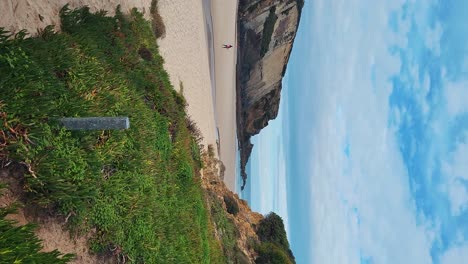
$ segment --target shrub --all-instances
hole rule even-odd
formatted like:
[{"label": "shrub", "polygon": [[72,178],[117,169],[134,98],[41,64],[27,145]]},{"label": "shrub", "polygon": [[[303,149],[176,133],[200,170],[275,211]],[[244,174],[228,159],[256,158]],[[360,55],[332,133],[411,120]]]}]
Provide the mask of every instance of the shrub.
[{"label": "shrub", "polygon": [[272,243],[265,243],[260,246],[258,250],[257,249],[258,256],[255,261],[255,263],[260,264],[288,264],[293,263],[286,253],[281,248],[276,245]]},{"label": "shrub", "polygon": [[239,207],[237,201],[231,196],[225,195],[224,197],[224,201],[226,205],[227,211],[229,213],[236,216],[239,211]]},{"label": "shrub", "polygon": [[214,150],[214,146],[211,144],[209,144],[208,147],[208,155],[210,158],[214,158],[215,154]]},{"label": "shrub", "polygon": [[257,230],[257,234],[260,240],[266,242],[271,242],[277,244],[282,247],[289,248],[289,244],[287,238],[282,218],[273,212],[270,212],[259,224]]},{"label": "shrub", "polygon": [[271,212],[260,222],[257,228],[256,232],[261,242],[266,243],[270,243],[274,245],[283,251],[289,257],[292,262],[294,262],[294,257],[291,250],[290,250],[288,241],[282,218],[273,212]]},{"label": "shrub", "polygon": [[[225,261],[219,263],[245,263],[240,260],[242,254],[239,249],[237,243],[239,236],[239,232],[236,227],[232,219],[228,217],[228,213],[223,209],[222,205],[222,201],[219,200],[216,194],[210,192],[209,197],[210,202],[211,200],[211,216],[213,220],[214,226],[220,236],[220,244],[223,249],[223,253],[225,257]],[[212,263],[218,263],[217,261]]]},{"label": "shrub", "polygon": [[191,118],[187,117],[186,120],[186,126],[187,128],[193,136],[196,143],[199,145],[201,144],[203,140],[203,136],[201,131],[198,126]]},{"label": "shrub", "polygon": [[153,57],[151,51],[145,47],[141,47],[138,51],[138,53],[142,59],[144,59],[146,61],[152,61],[153,59]]},{"label": "shrub", "polygon": [[249,259],[239,248],[238,251],[235,252],[235,262],[233,263],[240,264],[247,264],[251,263]]},{"label": "shrub", "polygon": [[164,38],[166,33],[166,29],[162,18],[160,14],[159,13],[157,5],[157,0],[152,0],[150,11],[152,19],[151,23],[154,34],[156,38]]}]

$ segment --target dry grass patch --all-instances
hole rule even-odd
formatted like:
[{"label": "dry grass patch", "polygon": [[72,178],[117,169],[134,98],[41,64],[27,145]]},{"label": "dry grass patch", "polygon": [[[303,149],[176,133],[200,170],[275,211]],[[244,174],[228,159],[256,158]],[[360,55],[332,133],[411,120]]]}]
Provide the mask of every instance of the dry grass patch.
[{"label": "dry grass patch", "polygon": [[153,0],[151,4],[150,12],[152,20],[151,23],[154,34],[157,38],[164,38],[166,33],[166,29],[162,18],[160,14],[159,15],[158,6],[157,8],[158,1],[157,0]]}]

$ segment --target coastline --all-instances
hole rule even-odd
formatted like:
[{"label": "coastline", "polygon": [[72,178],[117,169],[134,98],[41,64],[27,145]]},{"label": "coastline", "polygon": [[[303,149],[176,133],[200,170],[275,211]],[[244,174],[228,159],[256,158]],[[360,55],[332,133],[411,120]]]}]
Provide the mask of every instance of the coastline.
[{"label": "coastline", "polygon": [[[183,85],[183,93],[188,103],[187,112],[199,127],[204,139],[202,143],[206,146],[221,144],[219,156],[226,168],[224,181],[230,190],[236,191],[236,132],[236,86],[237,30],[237,11],[238,1],[205,0],[199,1],[171,0],[158,0],[158,7],[166,27],[166,36],[158,41],[160,52],[165,61],[164,67],[170,75],[170,79],[174,87],[179,92]],[[95,0],[60,0],[53,2],[46,0],[22,0],[14,1],[0,1],[0,9],[8,11],[0,19],[0,24],[13,33],[25,28],[32,35],[36,34],[38,29],[53,24],[56,30],[60,30],[60,21],[59,12],[62,7],[69,2],[70,8],[77,8],[85,5],[89,6],[91,11],[105,10],[112,16],[115,12],[116,5],[120,4],[123,12],[127,13],[131,8],[135,7],[143,13],[145,18],[149,19],[151,0],[138,1],[134,0],[127,1],[119,0],[106,2]],[[224,43],[233,45],[234,49],[226,50],[221,47]]]},{"label": "coastline", "polygon": [[[277,223],[274,232],[285,238],[286,234],[280,217],[273,213],[264,216],[251,210],[247,201],[239,199],[240,157],[236,128],[237,104],[237,16],[239,2],[235,0],[226,5],[222,0],[204,0],[188,2],[184,0],[165,0],[151,1],[151,18],[148,5],[133,9],[121,6],[115,17],[115,2],[104,3],[94,0],[75,0],[63,9],[58,2],[50,4],[48,0],[17,0],[5,0],[0,7],[13,12],[5,26],[15,32],[24,29],[29,31],[32,38],[23,39],[23,31],[15,41],[3,31],[7,54],[5,84],[7,108],[4,117],[5,125],[14,135],[5,137],[5,143],[13,145],[18,139],[26,142],[17,162],[6,173],[16,172],[12,194],[31,208],[19,208],[18,219],[38,224],[41,229],[26,234],[36,245],[30,251],[41,255],[41,247],[55,254],[71,252],[76,255],[55,256],[66,261],[96,263],[137,259],[145,262],[254,263],[280,252],[284,263],[295,260],[287,243],[270,248],[276,241],[261,232],[272,223]],[[128,115],[133,125],[128,131],[117,132],[108,131],[73,134],[48,124],[47,120],[56,116],[112,116],[118,114]],[[7,119],[7,112],[18,113],[21,121]],[[34,143],[28,139],[28,131],[37,136]],[[58,22],[43,31],[46,21]],[[68,235],[70,230],[79,232],[81,237]],[[61,223],[57,225],[42,220],[48,218]],[[214,144],[218,144],[218,153],[209,150]],[[27,250],[15,250],[6,253],[20,254]],[[125,2],[126,6],[135,4],[134,0]],[[12,223],[9,229],[19,231]],[[60,33],[60,18],[64,23]],[[234,46],[225,49],[223,43]],[[13,74],[20,69],[24,74]],[[7,155],[7,166],[12,162]],[[23,201],[23,193],[29,193]]]},{"label": "coastline", "polygon": [[[217,0],[205,0],[198,2],[189,2],[181,0],[160,0],[159,6],[167,31],[166,37],[158,41],[165,62],[165,67],[171,78],[171,82],[176,86],[182,80],[184,88],[183,92],[188,102],[188,112],[199,127],[204,137],[203,144],[216,146],[219,142],[218,157],[225,166],[224,181],[230,190],[236,191],[236,157],[237,153],[236,122],[236,82],[237,34],[237,1],[226,2]],[[222,48],[222,44],[232,43],[233,49],[227,50]]]},{"label": "coastline", "polygon": [[151,0],[115,0],[111,1],[89,0],[57,0],[53,1],[45,0],[2,0],[0,3],[0,10],[4,11],[0,17],[0,25],[12,33],[16,33],[23,29],[32,35],[36,35],[38,30],[50,25],[55,25],[55,30],[60,31],[60,21],[59,12],[64,5],[69,4],[70,9],[88,6],[91,12],[95,12],[101,10],[105,10],[110,15],[114,15],[117,5],[120,5],[122,12],[127,13],[134,7],[144,14],[145,19],[150,19],[150,12]]},{"label": "coastline", "polygon": [[165,61],[164,66],[170,76],[171,82],[176,90],[182,92],[188,104],[187,111],[190,116],[198,126],[203,136],[202,144],[206,147],[209,145],[216,145],[216,125],[212,86],[212,80],[210,72],[210,56],[206,24],[205,12],[202,1],[166,0],[159,0],[158,7],[164,23],[166,27],[166,35],[157,41],[162,55]]},{"label": "coastline", "polygon": [[[211,5],[213,24],[215,60],[216,70],[215,69],[216,91],[216,119],[219,132],[221,145],[220,152],[220,158],[226,168],[224,181],[230,190],[236,191],[236,171],[237,135],[236,112],[236,76],[237,42],[237,13],[238,1],[230,1],[212,0]],[[234,48],[227,50],[222,48],[222,44],[231,44]]]}]

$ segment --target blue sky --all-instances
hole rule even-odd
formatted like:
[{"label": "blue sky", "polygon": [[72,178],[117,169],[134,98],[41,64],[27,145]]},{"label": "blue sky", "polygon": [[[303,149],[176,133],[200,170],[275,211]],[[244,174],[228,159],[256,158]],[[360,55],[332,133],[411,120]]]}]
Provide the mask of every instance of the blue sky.
[{"label": "blue sky", "polygon": [[382,0],[378,1],[324,0],[306,0],[300,27],[284,83],[279,117],[253,139],[255,145],[249,169],[250,176],[244,197],[248,199],[254,209],[262,212],[277,211],[285,221],[290,242],[298,263],[435,263],[448,264],[467,263],[468,259],[468,1],[461,0],[425,1]]}]

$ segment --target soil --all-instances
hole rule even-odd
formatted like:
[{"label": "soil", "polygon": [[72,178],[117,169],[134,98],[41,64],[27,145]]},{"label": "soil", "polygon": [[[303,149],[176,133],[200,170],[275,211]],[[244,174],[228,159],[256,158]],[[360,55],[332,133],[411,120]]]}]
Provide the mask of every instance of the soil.
[{"label": "soil", "polygon": [[0,168],[0,183],[7,186],[1,191],[0,198],[0,207],[7,207],[17,203],[19,206],[16,213],[7,215],[6,219],[17,221],[16,225],[24,225],[29,223],[33,223],[37,225],[36,234],[42,241],[43,251],[46,252],[56,249],[64,254],[71,253],[76,255],[76,259],[69,263],[112,263],[109,257],[98,256],[91,253],[88,246],[88,240],[92,233],[92,231],[85,235],[73,236],[66,228],[66,217],[60,216],[54,216],[49,212],[31,204],[27,204],[23,187],[24,174],[25,168],[18,164],[11,164],[5,168]]}]

